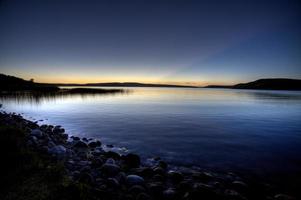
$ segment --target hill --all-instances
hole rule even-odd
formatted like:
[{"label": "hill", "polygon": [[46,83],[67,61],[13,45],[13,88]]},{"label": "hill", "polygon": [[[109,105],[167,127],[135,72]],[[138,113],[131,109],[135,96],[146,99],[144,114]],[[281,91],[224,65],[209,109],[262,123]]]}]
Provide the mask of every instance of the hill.
[{"label": "hill", "polygon": [[22,91],[26,90],[43,91],[55,91],[59,89],[57,86],[47,84],[37,83],[12,76],[1,74],[0,75],[0,91]]},{"label": "hill", "polygon": [[274,78],[273,78],[269,79],[261,79],[254,81],[246,83],[242,83],[231,86],[213,85],[206,86],[206,88],[221,88],[240,89],[255,89],[274,90],[301,90],[301,80],[297,79]]}]

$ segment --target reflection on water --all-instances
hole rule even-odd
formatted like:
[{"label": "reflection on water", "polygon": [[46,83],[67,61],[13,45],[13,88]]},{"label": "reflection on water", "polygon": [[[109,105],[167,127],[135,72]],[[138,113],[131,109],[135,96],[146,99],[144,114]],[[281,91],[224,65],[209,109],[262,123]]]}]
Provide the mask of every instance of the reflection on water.
[{"label": "reflection on water", "polygon": [[74,94],[70,95],[35,95],[29,94],[0,96],[0,100],[5,110],[12,112],[23,113],[27,117],[46,120],[42,123],[61,125],[71,134],[80,136],[100,138],[103,142],[126,148],[140,154],[144,157],[159,156],[170,162],[185,165],[197,165],[203,167],[232,170],[236,169],[250,171],[256,173],[270,174],[275,173],[279,174],[284,171],[287,177],[289,171],[293,176],[297,173],[301,174],[301,92],[289,91],[270,91],[248,90],[213,89],[179,88],[129,88],[134,92],[103,95],[95,95],[91,94],[85,95]]},{"label": "reflection on water", "polygon": [[43,102],[49,102],[59,100],[76,98],[80,98],[84,101],[86,99],[90,98],[94,98],[102,96],[106,96],[110,97],[117,95],[126,95],[130,93],[131,91],[127,89],[128,90],[118,90],[110,92],[99,93],[86,91],[87,92],[71,92],[67,91],[51,92],[36,92],[38,91],[30,92],[4,92],[0,93],[0,101],[5,102],[14,102],[20,104],[24,103],[35,104],[40,104]]}]

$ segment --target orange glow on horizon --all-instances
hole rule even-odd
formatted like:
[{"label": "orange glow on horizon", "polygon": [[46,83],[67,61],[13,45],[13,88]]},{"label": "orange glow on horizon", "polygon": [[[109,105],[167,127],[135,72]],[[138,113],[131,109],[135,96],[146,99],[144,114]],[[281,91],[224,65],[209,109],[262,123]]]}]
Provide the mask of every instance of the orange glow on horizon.
[{"label": "orange glow on horizon", "polygon": [[186,77],[184,78],[170,78],[166,79],[162,78],[142,76],[110,76],[112,77],[107,76],[105,77],[96,75],[90,76],[84,76],[72,75],[68,76],[63,74],[57,75],[50,74],[48,75],[42,74],[44,75],[35,75],[33,76],[29,74],[21,74],[17,73],[15,74],[10,74],[10,75],[22,78],[26,80],[29,80],[33,78],[35,82],[44,83],[51,83],[74,84],[98,83],[119,82],[133,82],[151,84],[165,84],[178,85],[197,86],[201,86],[199,87],[210,85],[232,85],[239,82],[238,80],[234,81],[234,80],[219,81],[219,80],[212,81],[212,78],[208,77],[205,77],[201,80],[193,80]]}]

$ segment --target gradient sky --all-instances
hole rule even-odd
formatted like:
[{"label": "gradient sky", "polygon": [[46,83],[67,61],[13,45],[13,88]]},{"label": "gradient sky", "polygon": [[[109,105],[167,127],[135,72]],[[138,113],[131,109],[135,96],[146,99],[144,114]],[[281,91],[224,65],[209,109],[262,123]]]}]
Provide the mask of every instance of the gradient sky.
[{"label": "gradient sky", "polygon": [[40,82],[75,82],[79,83],[90,82],[130,81],[160,83],[173,83],[199,85],[214,84],[229,84],[249,81],[260,78],[271,77],[301,78],[301,3],[297,0],[202,0],[194,1],[184,0],[180,1],[174,0],[149,1],[147,0],[99,1],[84,0],[80,1],[72,0],[39,0],[35,1],[27,0],[1,0],[0,8],[0,72],[21,77],[27,79],[33,78]]}]

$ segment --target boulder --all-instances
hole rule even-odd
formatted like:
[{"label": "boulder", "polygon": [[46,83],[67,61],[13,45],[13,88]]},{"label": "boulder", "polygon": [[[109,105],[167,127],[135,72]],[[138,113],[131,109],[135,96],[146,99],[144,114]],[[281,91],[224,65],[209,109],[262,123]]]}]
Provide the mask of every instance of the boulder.
[{"label": "boulder", "polygon": [[131,186],[136,185],[143,185],[144,183],[145,182],[143,178],[137,175],[129,175],[126,177],[126,181],[127,185]]},{"label": "boulder", "polygon": [[61,145],[56,145],[58,146],[54,146],[49,149],[48,152],[53,155],[60,157],[64,157],[66,154],[66,149],[65,147]]},{"label": "boulder", "polygon": [[101,142],[99,141],[91,141],[93,142],[89,142],[88,145],[90,148],[97,148],[95,147],[101,146]]},{"label": "boulder", "polygon": [[39,129],[34,129],[32,130],[30,135],[33,136],[37,137],[38,138],[43,138],[43,132]]},{"label": "boulder", "polygon": [[130,153],[130,154],[125,155],[123,158],[126,165],[131,168],[136,168],[140,166],[140,157],[138,155]]},{"label": "boulder", "polygon": [[117,175],[120,171],[120,167],[118,165],[114,164],[110,164],[106,163],[107,164],[102,165],[101,170],[101,172],[105,174],[107,176],[112,177]]},{"label": "boulder", "polygon": [[168,173],[168,177],[170,178],[173,183],[178,183],[182,181],[184,177],[183,177],[182,173],[174,171],[169,171]]},{"label": "boulder", "polygon": [[88,148],[88,146],[85,142],[79,141],[77,141],[74,145],[75,148]]}]

